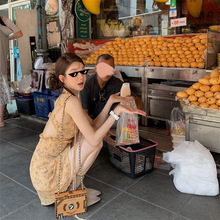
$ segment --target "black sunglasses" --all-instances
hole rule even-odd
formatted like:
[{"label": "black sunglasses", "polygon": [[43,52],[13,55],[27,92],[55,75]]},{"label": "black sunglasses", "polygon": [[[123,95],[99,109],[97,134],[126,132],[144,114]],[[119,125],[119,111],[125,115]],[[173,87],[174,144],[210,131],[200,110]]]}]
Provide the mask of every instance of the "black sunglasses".
[{"label": "black sunglasses", "polygon": [[68,74],[72,77],[76,77],[78,74],[79,73],[83,74],[83,75],[87,74],[89,70],[87,69],[79,71],[71,73]]},{"label": "black sunglasses", "polygon": [[107,93],[106,92],[104,89],[100,89],[102,90],[99,90],[99,96],[101,103],[105,103],[106,102],[106,98],[103,96]]}]

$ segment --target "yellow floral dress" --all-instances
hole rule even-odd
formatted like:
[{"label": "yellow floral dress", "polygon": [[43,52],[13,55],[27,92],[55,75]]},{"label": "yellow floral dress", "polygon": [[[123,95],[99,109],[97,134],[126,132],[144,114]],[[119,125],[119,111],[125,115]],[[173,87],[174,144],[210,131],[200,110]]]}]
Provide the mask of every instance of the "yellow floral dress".
[{"label": "yellow floral dress", "polygon": [[[61,123],[57,121],[55,117],[57,112],[63,107],[66,99],[72,95],[67,92],[58,97],[55,108],[51,114],[47,123],[51,122],[56,130],[56,134],[55,137],[44,137],[42,132],[40,135],[40,139],[38,144],[33,154],[30,166],[30,174],[33,185],[36,190],[41,201],[41,205],[49,205],[55,202],[55,194],[57,191],[58,184],[59,164],[60,156],[59,158],[60,144]],[[72,167],[72,161],[70,157],[70,144],[76,136],[79,130],[74,121],[72,121],[63,124],[63,142],[61,160],[60,191],[65,192],[72,181],[71,177]]]}]

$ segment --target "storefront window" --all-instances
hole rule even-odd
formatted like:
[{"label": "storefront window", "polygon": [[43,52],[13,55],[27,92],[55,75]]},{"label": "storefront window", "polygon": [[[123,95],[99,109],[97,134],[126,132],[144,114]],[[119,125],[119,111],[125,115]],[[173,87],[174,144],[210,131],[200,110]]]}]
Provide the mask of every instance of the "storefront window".
[{"label": "storefront window", "polygon": [[8,0],[0,0],[0,5],[4,5],[4,4],[8,3]]},{"label": "storefront window", "polygon": [[168,28],[168,17],[169,1],[162,4],[158,4],[154,2],[154,0],[112,0],[108,1],[101,1],[101,11],[100,15],[93,16],[93,23],[97,24],[93,26],[95,30],[93,31],[94,35],[94,38],[109,38],[118,36],[123,37],[135,36],[146,35],[161,35],[163,31],[162,30],[165,24],[166,31]]},{"label": "storefront window", "polygon": [[8,17],[8,9],[0,9],[0,12],[1,16]]},{"label": "storefront window", "polygon": [[[201,1],[189,0],[176,0],[176,16],[170,17],[170,4],[171,0],[163,3],[153,0],[111,0],[107,1],[101,0],[101,13],[98,15],[92,15],[93,39],[102,39],[120,37],[129,37],[145,35],[162,35],[164,36],[169,35],[207,32],[207,29],[211,26],[220,25],[220,0],[205,0]],[[171,27],[171,19],[179,18],[183,18],[186,17],[186,25],[179,27]]]}]

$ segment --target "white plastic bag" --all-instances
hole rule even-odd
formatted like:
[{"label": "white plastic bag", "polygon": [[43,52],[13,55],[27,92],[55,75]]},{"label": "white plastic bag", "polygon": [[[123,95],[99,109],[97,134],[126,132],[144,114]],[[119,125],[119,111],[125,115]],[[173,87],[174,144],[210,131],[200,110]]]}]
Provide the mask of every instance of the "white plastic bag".
[{"label": "white plastic bag", "polygon": [[180,192],[199,195],[214,196],[219,195],[219,185],[217,177],[217,171],[215,162],[209,150],[202,145],[196,140],[195,142],[185,141],[181,142],[173,151],[169,152],[163,154],[163,160],[172,164],[170,165],[174,168],[169,174],[174,176],[174,185]]}]

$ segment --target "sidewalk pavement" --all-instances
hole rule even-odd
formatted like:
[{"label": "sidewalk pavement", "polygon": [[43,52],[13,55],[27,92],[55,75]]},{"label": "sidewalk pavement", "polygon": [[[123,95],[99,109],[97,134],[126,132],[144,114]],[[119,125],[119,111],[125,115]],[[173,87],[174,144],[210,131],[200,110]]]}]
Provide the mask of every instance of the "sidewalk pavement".
[{"label": "sidewalk pavement", "polygon": [[[217,220],[220,216],[220,195],[214,197],[190,195],[179,192],[175,187],[173,183],[173,177],[168,174],[170,170],[156,169],[151,173],[135,179],[131,179],[110,165],[107,154],[107,150],[104,146],[98,157],[86,175],[84,181],[86,187],[95,188],[102,192],[100,202],[88,208],[88,213],[78,216],[81,218],[95,220],[188,220]],[[35,120],[21,117],[8,119],[6,127],[0,128],[0,220],[50,220],[55,219],[54,205],[42,207],[35,190],[32,185],[29,174],[29,167],[31,158],[39,139],[39,135],[43,130],[46,121]],[[157,135],[148,131],[141,133],[159,143],[158,149],[163,150],[163,145],[165,150],[172,150],[170,138],[163,135]],[[67,220],[74,217],[68,217]]]}]

